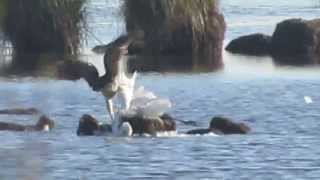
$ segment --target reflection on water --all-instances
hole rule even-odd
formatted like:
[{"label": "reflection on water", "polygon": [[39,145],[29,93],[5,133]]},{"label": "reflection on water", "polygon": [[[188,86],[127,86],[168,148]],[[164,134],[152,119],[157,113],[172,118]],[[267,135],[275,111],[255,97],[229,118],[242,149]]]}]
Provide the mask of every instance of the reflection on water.
[{"label": "reflection on water", "polygon": [[244,5],[242,1],[234,0],[222,0],[221,3],[222,7],[226,20],[228,26],[226,39],[230,40],[243,35],[255,33],[259,32],[268,34],[272,34],[276,24],[281,21],[285,19],[292,18],[300,18],[309,19],[318,18],[319,14],[319,6],[320,2],[313,0],[296,0],[286,1],[282,0],[277,2],[265,0],[250,0]]},{"label": "reflection on water", "polygon": [[[43,142],[38,142],[35,137],[31,137],[28,135],[23,135],[24,137],[20,137],[19,140],[14,142],[14,145],[6,144],[0,149],[1,166],[3,170],[1,172],[1,177],[10,177],[10,179],[42,179],[45,174],[47,173],[45,168],[46,166],[49,154],[48,149],[48,144]],[[2,136],[9,138],[13,135],[8,135],[3,133]]]},{"label": "reflection on water", "polygon": [[306,78],[304,77],[313,78],[311,77],[317,78],[320,68],[319,66],[302,67],[282,66],[276,66],[273,62],[272,58],[268,56],[263,57],[249,56],[234,54],[224,51],[223,56],[225,65],[224,72],[229,74],[233,74],[245,76],[249,76],[251,75],[255,77],[258,76],[281,77],[286,77],[286,75],[289,79],[291,75],[292,78]]}]

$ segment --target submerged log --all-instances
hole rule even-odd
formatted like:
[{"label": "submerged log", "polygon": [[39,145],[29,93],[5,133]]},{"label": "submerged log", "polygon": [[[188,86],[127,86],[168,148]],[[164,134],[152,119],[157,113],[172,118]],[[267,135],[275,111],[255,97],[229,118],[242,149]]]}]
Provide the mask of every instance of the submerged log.
[{"label": "submerged log", "polygon": [[[219,11],[218,6],[218,1],[214,0],[201,1],[187,0],[156,0],[152,1],[138,0],[126,0],[124,4],[124,13],[127,31],[129,35],[135,35],[139,37],[137,41],[144,42],[133,46],[139,48],[133,48],[135,52],[139,52],[135,58],[133,65],[138,70],[155,70],[154,66],[163,68],[164,72],[166,67],[171,67],[175,65],[179,67],[187,67],[188,70],[205,70],[207,71],[219,69],[223,66],[222,59],[222,47],[225,30],[225,22],[223,16]],[[162,59],[171,59],[167,61]]]}]

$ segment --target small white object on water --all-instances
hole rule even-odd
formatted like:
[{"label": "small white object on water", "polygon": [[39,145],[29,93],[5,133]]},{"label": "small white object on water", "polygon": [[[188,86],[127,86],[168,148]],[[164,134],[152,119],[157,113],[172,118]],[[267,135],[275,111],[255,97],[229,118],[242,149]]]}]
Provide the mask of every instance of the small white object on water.
[{"label": "small white object on water", "polygon": [[132,136],[133,132],[133,130],[131,126],[128,122],[125,122],[121,125],[120,130],[120,136],[125,136],[127,137]]},{"label": "small white object on water", "polygon": [[306,104],[310,104],[314,102],[313,101],[312,98],[308,96],[304,96],[304,101],[305,99]]},{"label": "small white object on water", "polygon": [[50,129],[49,125],[45,125],[43,129],[43,131],[50,131]]}]

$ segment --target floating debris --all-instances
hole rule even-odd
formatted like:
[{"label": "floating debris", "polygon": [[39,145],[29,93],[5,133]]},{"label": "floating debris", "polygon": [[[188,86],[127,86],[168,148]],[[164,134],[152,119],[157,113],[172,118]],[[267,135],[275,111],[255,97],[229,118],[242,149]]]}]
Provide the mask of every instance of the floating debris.
[{"label": "floating debris", "polygon": [[305,99],[306,104],[310,104],[314,102],[313,101],[311,97],[309,96],[304,96],[304,101]]}]

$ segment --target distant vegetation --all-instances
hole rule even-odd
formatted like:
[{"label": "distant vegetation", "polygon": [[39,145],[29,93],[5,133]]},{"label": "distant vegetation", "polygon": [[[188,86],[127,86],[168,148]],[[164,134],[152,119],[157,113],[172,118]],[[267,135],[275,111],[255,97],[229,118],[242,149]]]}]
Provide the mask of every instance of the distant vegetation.
[{"label": "distant vegetation", "polygon": [[[225,28],[225,24],[224,19],[218,8],[218,0],[124,0],[123,12],[128,34],[140,34],[144,45],[143,53],[154,57],[163,55],[168,56],[183,57],[173,64],[186,65],[193,67],[204,67],[209,70],[220,68],[222,65],[222,43],[224,38]],[[18,72],[32,71],[47,62],[53,62],[66,59],[65,57],[73,57],[78,55],[79,50],[86,26],[86,12],[84,7],[88,0],[0,0],[0,29],[4,35],[3,39],[12,45],[13,52],[12,61],[12,71]],[[160,60],[159,62],[153,61],[152,67],[158,64],[170,62]],[[176,60],[179,58],[172,58]]]},{"label": "distant vegetation", "polygon": [[86,1],[87,0],[0,0],[0,18],[1,26],[7,40],[12,44],[13,50],[13,61],[12,65],[14,70],[21,71],[32,70],[38,66],[39,62],[43,60],[43,57],[49,57],[53,56],[52,60],[58,60],[64,56],[77,55],[79,50],[79,46],[81,41],[82,27],[85,23],[85,12],[83,7]]},{"label": "distant vegetation", "polygon": [[9,0],[0,0],[0,29],[2,27],[4,18],[6,14],[7,10],[6,12],[7,1]]},{"label": "distant vegetation", "polygon": [[125,0],[123,9],[124,13],[127,30],[129,34],[135,33],[144,35],[145,47],[145,53],[155,55],[183,55],[191,58],[189,62],[187,58],[180,63],[188,64],[189,63],[193,66],[203,66],[210,69],[218,68],[222,66],[221,56],[222,42],[224,38],[225,26],[224,19],[218,8],[218,0],[139,0]]}]

